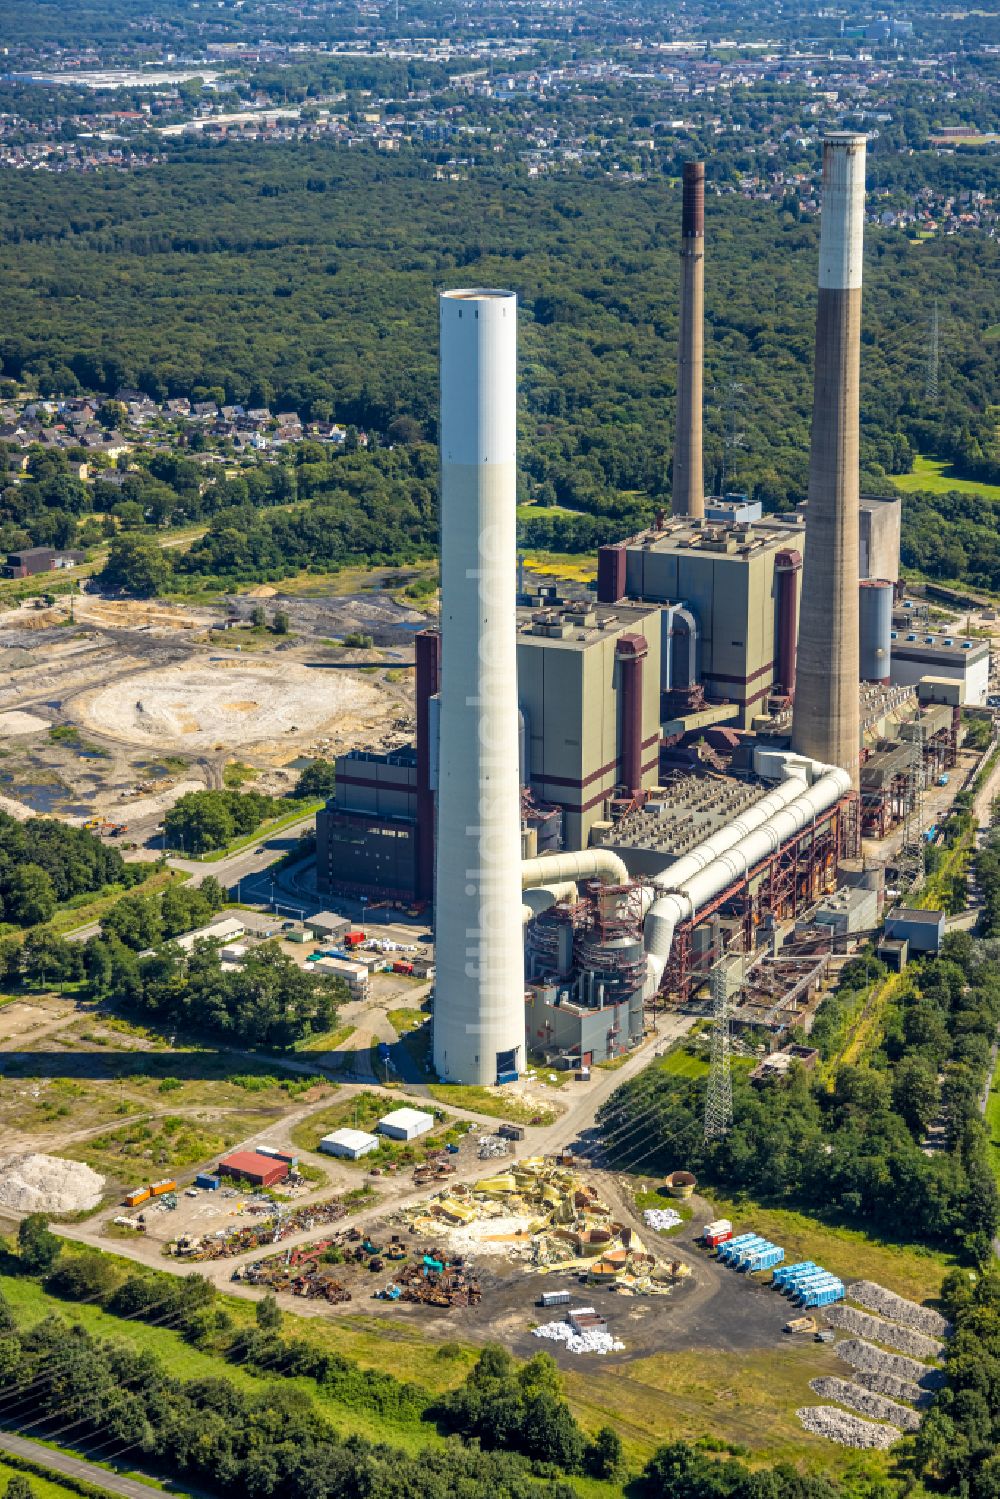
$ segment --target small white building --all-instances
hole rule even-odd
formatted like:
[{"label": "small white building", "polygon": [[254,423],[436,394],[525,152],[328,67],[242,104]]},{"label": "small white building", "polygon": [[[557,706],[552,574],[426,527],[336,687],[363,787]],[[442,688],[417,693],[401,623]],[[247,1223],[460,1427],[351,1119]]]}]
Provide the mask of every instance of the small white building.
[{"label": "small white building", "polygon": [[319,1150],[332,1155],[356,1160],[378,1149],[379,1141],[376,1136],[357,1129],[345,1127],[337,1130],[323,1137],[319,1143]]},{"label": "small white building", "polygon": [[243,921],[233,916],[222,916],[203,927],[174,939],[183,950],[190,952],[199,940],[207,939],[225,946],[235,943],[247,934],[247,929]]},{"label": "small white building", "polygon": [[428,1132],[433,1128],[434,1120],[432,1115],[410,1107],[404,1107],[393,1111],[379,1120],[377,1127],[378,1132],[391,1138],[406,1141],[414,1139]]},{"label": "small white building", "polygon": [[363,999],[368,997],[369,987],[369,973],[365,966],[347,959],[323,957],[308,965],[308,971],[319,975],[337,977],[345,982],[353,998]]}]

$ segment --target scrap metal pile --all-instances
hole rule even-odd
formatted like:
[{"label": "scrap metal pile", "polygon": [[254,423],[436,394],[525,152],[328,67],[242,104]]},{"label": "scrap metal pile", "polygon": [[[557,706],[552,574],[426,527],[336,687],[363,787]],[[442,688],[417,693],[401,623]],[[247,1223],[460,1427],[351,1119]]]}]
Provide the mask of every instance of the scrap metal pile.
[{"label": "scrap metal pile", "polygon": [[299,1248],[289,1248],[284,1255],[274,1256],[235,1269],[231,1279],[253,1285],[264,1286],[275,1292],[284,1292],[309,1299],[321,1298],[332,1304],[341,1304],[351,1301],[351,1293],[322,1266],[321,1256],[335,1241],[331,1239],[319,1241]]},{"label": "scrap metal pile", "polygon": [[416,1235],[444,1240],[451,1250],[470,1256],[501,1256],[540,1273],[568,1271],[585,1274],[592,1284],[603,1284],[627,1294],[664,1294],[689,1271],[681,1262],[660,1269],[633,1229],[616,1220],[612,1208],[599,1197],[597,1189],[572,1171],[538,1157],[513,1162],[501,1172],[470,1185],[457,1182],[418,1206],[403,1210],[395,1220],[407,1224]]},{"label": "scrap metal pile", "polygon": [[395,1279],[401,1293],[398,1298],[391,1296],[392,1286],[386,1288],[386,1299],[400,1299],[406,1302],[439,1307],[470,1306],[478,1305],[483,1297],[478,1279],[467,1271],[461,1258],[450,1261],[425,1254],[422,1264],[409,1264],[402,1268]]},{"label": "scrap metal pile", "polygon": [[426,1254],[422,1246],[409,1250],[395,1234],[387,1245],[380,1244],[354,1227],[341,1234],[236,1267],[232,1280],[309,1299],[322,1299],[335,1306],[352,1300],[351,1292],[343,1285],[342,1278],[358,1268],[380,1275],[392,1264],[394,1278],[371,1293],[378,1299],[441,1307],[479,1305],[482,1292],[478,1280],[468,1272],[461,1257],[449,1258],[437,1248]]},{"label": "scrap metal pile", "polygon": [[169,1254],[197,1262],[231,1258],[268,1244],[278,1243],[297,1233],[309,1231],[344,1218],[348,1210],[339,1199],[333,1199],[288,1211],[273,1209],[269,1215],[249,1224],[227,1226],[203,1237],[185,1233],[167,1246]]}]

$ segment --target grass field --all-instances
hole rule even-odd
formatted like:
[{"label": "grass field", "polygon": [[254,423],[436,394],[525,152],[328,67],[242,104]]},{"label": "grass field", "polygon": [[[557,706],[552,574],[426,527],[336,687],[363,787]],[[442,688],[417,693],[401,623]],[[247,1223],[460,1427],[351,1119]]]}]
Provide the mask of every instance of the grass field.
[{"label": "grass field", "polygon": [[[0,1488],[6,1489],[7,1482],[16,1475],[26,1477],[37,1499],[68,1499],[73,1496],[79,1499],[77,1490],[61,1483],[55,1475],[43,1478],[33,1471],[26,1471],[0,1458]],[[39,1452],[39,1461],[44,1463],[44,1452]]]},{"label": "grass field", "polygon": [[863,1455],[808,1437],[795,1416],[797,1406],[817,1403],[808,1381],[821,1373],[843,1374],[844,1364],[827,1348],[789,1342],[778,1357],[774,1350],[721,1355],[714,1347],[660,1354],[607,1368],[599,1367],[565,1374],[565,1390],[580,1420],[591,1429],[610,1419],[621,1434],[632,1467],[639,1467],[659,1445],[674,1440],[695,1441],[705,1433],[752,1450],[753,1461],[787,1461],[830,1477],[860,1470],[877,1478],[889,1472],[888,1457]]},{"label": "grass field", "polygon": [[[261,1391],[266,1382],[215,1354],[194,1349],[171,1328],[116,1318],[91,1305],[61,1301],[46,1294],[36,1282],[0,1275],[0,1290],[9,1301],[17,1321],[31,1325],[53,1312],[99,1336],[120,1338],[161,1358],[172,1376],[181,1379],[225,1378],[242,1389]],[[438,1360],[423,1339],[415,1339],[399,1326],[380,1326],[365,1318],[363,1334],[353,1337],[349,1319],[326,1320],[289,1318],[295,1334],[397,1377],[419,1381],[423,1388],[437,1392],[461,1382],[475,1356],[464,1352]],[[313,1396],[322,1412],[343,1435],[355,1433],[373,1440],[388,1440],[410,1451],[441,1442],[432,1426],[418,1422],[394,1423],[373,1413],[347,1408],[324,1393],[311,1379],[280,1380],[281,1388],[297,1387]],[[254,1303],[225,1297],[225,1307],[236,1324],[253,1321]]]},{"label": "grass field", "polygon": [[693,1079],[706,1075],[709,1070],[709,1063],[700,1057],[691,1055],[680,1046],[671,1050],[662,1058],[658,1059],[655,1065],[658,1069],[674,1076]]},{"label": "grass field", "polygon": [[443,1104],[476,1112],[515,1123],[526,1124],[534,1119],[543,1124],[553,1123],[557,1111],[544,1105],[536,1105],[504,1097],[490,1089],[473,1085],[457,1085],[436,1083],[430,1085],[429,1090],[433,1098]]},{"label": "grass field", "polygon": [[220,1155],[262,1127],[269,1118],[277,1118],[278,1110],[269,1109],[262,1112],[232,1112],[223,1118],[205,1122],[191,1116],[171,1113],[162,1118],[138,1119],[84,1141],[67,1145],[60,1154],[84,1162],[122,1187],[138,1186],[163,1174],[174,1176],[201,1165],[210,1158]]},{"label": "grass field", "polygon": [[894,487],[905,493],[921,491],[936,494],[946,493],[950,491],[974,495],[990,500],[1000,501],[1000,486],[965,479],[953,475],[951,468],[946,462],[918,455],[914,458],[913,470],[910,474],[890,476]]},{"label": "grass field", "polygon": [[994,1074],[985,1112],[985,1122],[990,1135],[990,1153],[994,1174],[1000,1187],[1000,1065]]},{"label": "grass field", "polygon": [[410,1032],[424,1023],[427,1018],[427,1013],[419,1009],[406,1007],[388,1010],[387,1018],[399,1037]]},{"label": "grass field", "polygon": [[525,549],[523,554],[525,567],[528,572],[569,581],[590,582],[596,578],[596,562],[591,561],[588,554],[568,554],[542,550]]},{"label": "grass field", "polygon": [[318,1055],[324,1052],[342,1049],[357,1028],[348,1022],[331,1030],[320,1033],[314,1033],[302,1038],[294,1044],[293,1050],[299,1053],[313,1053]]}]

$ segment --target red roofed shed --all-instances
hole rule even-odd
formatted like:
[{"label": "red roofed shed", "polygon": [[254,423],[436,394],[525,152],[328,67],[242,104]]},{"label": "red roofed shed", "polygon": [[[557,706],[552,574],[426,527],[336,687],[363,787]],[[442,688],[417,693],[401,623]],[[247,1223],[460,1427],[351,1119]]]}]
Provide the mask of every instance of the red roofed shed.
[{"label": "red roofed shed", "polygon": [[252,1151],[236,1151],[220,1160],[218,1170],[220,1175],[246,1181],[256,1186],[270,1187],[275,1185],[287,1176],[290,1168],[287,1162]]}]

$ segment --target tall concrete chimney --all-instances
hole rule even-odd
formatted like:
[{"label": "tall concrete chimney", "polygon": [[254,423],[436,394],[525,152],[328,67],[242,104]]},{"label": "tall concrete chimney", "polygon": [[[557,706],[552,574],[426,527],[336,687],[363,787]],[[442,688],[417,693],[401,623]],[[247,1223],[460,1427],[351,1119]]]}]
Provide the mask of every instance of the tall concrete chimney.
[{"label": "tall concrete chimney", "polygon": [[859,385],[866,136],[837,131],[824,141],[818,309],[815,350],[814,398],[792,748],[803,754],[845,769],[857,785],[859,758]]},{"label": "tall concrete chimney", "polygon": [[494,290],[455,290],[440,296],[441,415],[440,424],[441,637],[442,645],[437,811],[436,900],[436,969],[433,1054],[436,1070],[445,1080],[467,1084],[494,1084],[499,1076],[525,1065],[525,1022],[522,929],[518,704],[516,674],[516,377],[517,303],[514,293]]},{"label": "tall concrete chimney", "polygon": [[675,516],[702,517],[704,513],[704,482],[702,438],[704,332],[704,163],[688,162],[683,167],[683,189],[677,402],[672,491],[672,512]]}]

